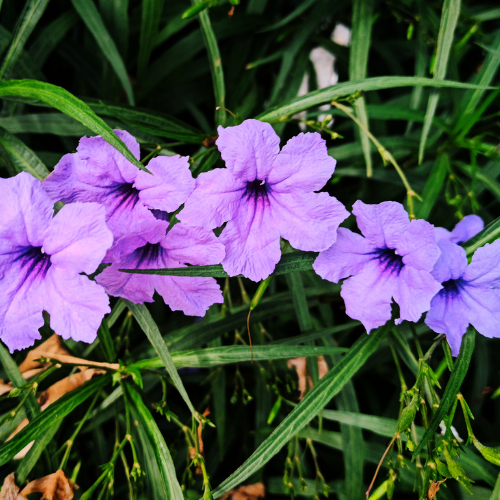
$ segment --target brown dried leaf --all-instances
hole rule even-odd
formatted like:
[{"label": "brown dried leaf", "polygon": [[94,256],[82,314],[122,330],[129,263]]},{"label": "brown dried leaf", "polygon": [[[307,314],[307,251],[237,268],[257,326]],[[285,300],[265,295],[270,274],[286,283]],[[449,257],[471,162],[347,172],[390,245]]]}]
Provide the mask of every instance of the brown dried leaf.
[{"label": "brown dried leaf", "polygon": [[21,491],[21,495],[27,496],[32,493],[41,493],[42,497],[41,500],[72,500],[74,494],[74,490],[79,488],[69,479],[62,470],[59,470],[54,473],[31,482]]},{"label": "brown dried leaf", "polygon": [[[313,387],[313,383],[311,378],[307,370],[307,361],[305,357],[298,358],[290,359],[287,362],[288,369],[293,367],[296,369],[298,378],[298,389],[300,393],[299,400],[301,400],[304,396],[307,388],[311,389]],[[328,372],[328,366],[323,356],[318,356],[318,370],[320,379],[324,377]]]},{"label": "brown dried leaf", "polygon": [[11,391],[13,388],[14,387],[10,384],[6,384],[1,378],[0,380],[0,396]]},{"label": "brown dried leaf", "polygon": [[428,491],[427,496],[428,500],[433,500],[438,492],[442,483],[443,483],[447,480],[446,479],[442,481],[433,481]]},{"label": "brown dried leaf", "polygon": [[20,488],[16,485],[15,480],[15,472],[10,473],[5,479],[0,492],[0,500],[26,500],[19,492]]},{"label": "brown dried leaf", "polygon": [[263,483],[260,482],[255,484],[241,486],[228,492],[221,497],[221,500],[255,500],[265,497],[265,488]]},{"label": "brown dried leaf", "polygon": [[29,371],[35,369],[46,369],[51,365],[48,363],[40,363],[35,360],[41,357],[50,357],[58,354],[69,355],[69,353],[64,346],[62,342],[61,337],[54,333],[50,338],[35,348],[29,351],[25,359],[19,367],[20,371],[24,374]]}]

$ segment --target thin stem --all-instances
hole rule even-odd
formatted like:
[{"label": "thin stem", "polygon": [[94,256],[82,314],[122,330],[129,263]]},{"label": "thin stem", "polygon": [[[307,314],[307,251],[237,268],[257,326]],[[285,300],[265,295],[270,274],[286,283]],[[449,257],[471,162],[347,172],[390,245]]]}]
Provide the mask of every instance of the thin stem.
[{"label": "thin stem", "polygon": [[378,465],[375,473],[367,491],[366,492],[366,497],[368,500],[370,492],[373,486],[381,466],[385,459],[385,458],[389,451],[392,447],[396,439],[400,437],[399,433],[396,433],[389,444],[384,453]]},{"label": "thin stem", "polygon": [[369,130],[354,114],[351,109],[335,101],[334,100],[331,104],[342,111],[358,125],[363,131],[369,137],[376,147],[381,156],[384,163],[388,161],[392,164],[399,176],[407,192],[408,210],[411,219],[415,219],[413,199],[414,198],[421,200],[420,196],[413,190],[404,173],[390,152],[383,147],[381,143],[377,140]]}]

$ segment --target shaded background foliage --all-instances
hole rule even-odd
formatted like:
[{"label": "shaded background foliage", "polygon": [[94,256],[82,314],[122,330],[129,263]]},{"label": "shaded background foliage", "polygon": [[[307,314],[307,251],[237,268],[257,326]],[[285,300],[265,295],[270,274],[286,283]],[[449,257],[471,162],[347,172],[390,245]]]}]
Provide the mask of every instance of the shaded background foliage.
[{"label": "shaded background foliage", "polygon": [[[497,219],[500,196],[498,74],[500,62],[500,9],[495,1],[354,0],[315,0],[291,1],[243,0],[241,4],[201,2],[207,9],[184,20],[189,1],[132,0],[0,1],[0,44],[3,79],[33,79],[61,86],[85,102],[112,127],[126,129],[140,140],[142,155],[191,155],[193,175],[224,165],[214,144],[217,124],[234,125],[233,116],[215,106],[227,107],[241,119],[261,116],[272,122],[283,142],[302,130],[321,130],[338,168],[326,189],[349,208],[358,198],[369,204],[389,200],[407,202],[407,191],[399,176],[354,121],[339,108],[318,109],[334,97],[315,101],[298,117],[284,106],[295,99],[307,74],[309,93],[318,89],[318,76],[310,54],[318,46],[335,57],[334,67],[340,82],[383,76],[436,78],[489,86],[491,90],[433,89],[398,80],[363,94],[364,84],[338,96],[391,154],[422,201],[410,196],[416,215],[449,229],[463,216],[475,212],[488,223]],[[248,351],[237,353],[231,363],[219,357],[232,345],[245,343],[248,302],[257,288],[253,282],[219,279],[226,292],[224,307],[213,306],[201,321],[170,311],[160,299],[148,307],[173,357],[194,407],[201,413],[208,407],[216,428],[206,427],[203,433],[205,457],[212,486],[217,486],[251,455],[298,401],[296,375],[286,367],[286,359],[262,360],[250,364]],[[425,352],[435,335],[420,323],[413,332],[408,324],[391,332],[317,420],[299,432],[281,452],[247,481],[264,481],[268,495],[286,495],[282,477],[288,453],[299,455],[302,473],[295,472],[294,495],[314,496],[322,493],[310,447],[316,452],[318,468],[331,488],[331,498],[361,499],[397,423],[401,386],[390,349],[395,349],[407,384],[413,385],[418,354],[413,336],[417,336]],[[254,344],[267,346],[262,356],[279,357],[287,345],[317,347],[317,354],[324,353],[331,368],[341,355],[331,347],[349,347],[364,334],[362,326],[346,317],[338,286],[324,281],[310,271],[276,277],[251,317]],[[99,466],[110,461],[117,433],[122,439],[126,426],[125,407],[132,411],[133,435],[144,475],[133,483],[132,493],[147,498],[167,498],[147,433],[148,424],[136,415],[142,411],[134,393],[126,398],[108,381],[73,447],[65,470],[86,491],[102,473]],[[0,112],[0,173],[5,177],[26,169],[43,178],[64,154],[75,150],[79,136],[95,134],[72,118],[37,101],[6,96]],[[500,384],[499,361],[500,341],[477,336],[473,359],[461,390],[474,413],[473,430],[483,444],[500,446],[499,401],[490,396]],[[162,401],[162,364],[141,370],[144,386],[140,393],[166,441],[186,496],[198,499],[203,480],[192,468],[192,481],[184,473],[189,452],[182,430],[152,409],[152,403]],[[109,325],[116,355],[124,364],[154,357],[156,352],[122,301],[114,301],[115,311]],[[46,450],[28,473],[30,478],[54,472],[61,460],[53,454],[67,440],[87,408],[88,401],[65,418],[47,439]],[[500,492],[492,492],[499,471],[469,446],[462,456],[467,474],[477,482],[472,487],[473,497],[499,499]],[[104,362],[114,355],[101,339],[91,346],[66,341],[67,346],[75,355]],[[413,488],[415,463],[407,451],[407,468],[401,470],[394,498],[416,498]],[[167,407],[190,427],[190,412],[168,378]],[[444,389],[449,375],[440,348],[430,361]],[[125,472],[117,461],[114,489],[115,497],[129,496]],[[340,45],[330,35],[340,23],[352,29],[350,46]],[[459,498],[468,494],[450,480],[436,498]],[[13,421],[0,426],[0,438],[6,439],[23,410]],[[465,422],[458,413],[453,423],[462,437],[466,436]],[[2,414],[13,409],[18,400],[2,400]],[[1,466],[1,477],[17,468],[14,460]],[[193,357],[187,349],[220,348]],[[58,371],[42,382],[42,389],[61,377]],[[3,353],[4,378],[12,378]],[[302,492],[299,477],[303,477],[308,489]],[[15,353],[14,360],[20,363],[25,353]],[[51,333],[47,325],[42,333],[46,339]],[[132,463],[130,449],[125,456]]]}]

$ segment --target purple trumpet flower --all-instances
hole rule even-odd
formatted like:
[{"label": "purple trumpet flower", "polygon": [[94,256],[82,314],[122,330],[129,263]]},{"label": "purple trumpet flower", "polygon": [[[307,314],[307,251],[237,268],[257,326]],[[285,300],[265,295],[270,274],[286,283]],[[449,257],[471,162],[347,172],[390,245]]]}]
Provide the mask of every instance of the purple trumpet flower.
[{"label": "purple trumpet flower", "polygon": [[457,223],[451,232],[444,228],[440,227],[435,228],[437,241],[444,239],[456,244],[464,242],[476,235],[484,228],[484,222],[478,215],[469,215],[464,217],[461,221]]},{"label": "purple trumpet flower", "polygon": [[226,255],[221,264],[230,276],[241,274],[255,281],[263,279],[271,274],[281,255],[280,236],[288,240],[293,248],[309,251],[325,250],[335,242],[339,224],[349,215],[343,205],[327,193],[314,193],[324,186],[333,174],[336,162],[327,153],[325,142],[317,133],[300,134],[289,140],[280,152],[280,140],[270,125],[256,120],[246,120],[240,125],[226,128],[218,127],[219,137],[216,142],[227,167],[200,174],[196,180],[196,187],[178,216],[183,223],[213,229],[227,223],[219,238],[225,246]]},{"label": "purple trumpet flower", "polygon": [[363,236],[344,228],[339,228],[337,240],[329,249],[320,253],[312,267],[322,278],[335,282],[350,276],[342,285],[341,295],[345,302],[347,314],[352,318],[361,321],[369,333],[373,329],[382,325],[391,318],[391,306],[392,298],[399,305],[400,318],[395,321],[397,325],[404,320],[416,322],[424,312],[429,310],[432,298],[442,287],[432,276],[430,272],[439,256],[439,249],[436,243],[434,226],[423,220],[414,220],[410,222],[408,215],[400,203],[392,202],[384,202],[377,205],[368,205],[358,201],[353,205],[353,212],[356,217],[358,226]]},{"label": "purple trumpet flower", "polygon": [[484,225],[478,216],[469,216],[460,221],[450,235],[455,234],[455,238],[441,238],[438,242],[441,254],[432,271],[434,278],[444,286],[432,300],[430,309],[424,322],[435,332],[445,334],[454,356],[458,355],[462,339],[469,324],[486,337],[500,337],[500,240],[487,244],[476,251],[470,264],[468,264],[465,250],[453,241],[460,242],[468,239],[478,233]]},{"label": "purple trumpet flower", "polygon": [[[136,225],[156,221],[150,210],[155,209],[173,213],[187,198],[194,188],[195,182],[189,169],[188,159],[184,157],[158,157],[151,160],[147,166],[152,175],[140,170],[127,160],[101,137],[84,137],[80,140],[77,152],[63,156],[51,174],[43,182],[44,187],[54,201],[75,202],[98,202],[106,208],[106,223],[113,233],[115,243]],[[120,137],[138,160],[140,152],[139,143],[127,131],[115,130],[116,134]],[[105,262],[111,262],[115,251],[114,245],[105,258]]]},{"label": "purple trumpet flower", "polygon": [[[186,267],[186,264],[198,265],[219,264],[224,256],[224,247],[211,231],[197,227],[191,227],[184,224],[176,224],[168,231],[169,223],[159,219],[156,223],[145,223],[135,231],[130,232],[118,242],[120,256],[95,279],[109,294],[125,298],[135,303],[153,302],[153,294],[155,290],[160,294],[171,309],[183,311],[186,315],[202,316],[213,303],[223,303],[223,297],[219,286],[214,278],[162,276],[124,273],[119,269],[137,269]],[[156,212],[156,217],[161,217],[165,214]]]},{"label": "purple trumpet flower", "polygon": [[0,180],[0,297],[0,338],[11,351],[28,347],[41,337],[38,331],[44,324],[42,310],[50,314],[50,327],[64,338],[71,338],[77,341],[92,342],[105,314],[110,312],[109,299],[103,288],[80,273],[94,273],[113,241],[112,233],[105,224],[105,209],[96,203],[77,203],[65,206],[53,217],[53,202],[44,190],[39,180],[26,173],[21,173],[14,177]]}]

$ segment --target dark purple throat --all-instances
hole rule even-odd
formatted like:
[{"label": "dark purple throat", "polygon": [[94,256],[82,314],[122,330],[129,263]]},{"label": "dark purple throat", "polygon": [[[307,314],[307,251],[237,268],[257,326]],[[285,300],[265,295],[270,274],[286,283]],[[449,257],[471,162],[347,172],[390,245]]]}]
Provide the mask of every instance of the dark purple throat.
[{"label": "dark purple throat", "polygon": [[25,275],[24,277],[25,281],[29,279],[33,280],[37,278],[43,279],[51,266],[50,256],[42,252],[42,247],[31,247],[25,247],[17,256],[14,261],[20,264]]},{"label": "dark purple throat", "polygon": [[245,191],[242,197],[248,200],[253,199],[256,203],[259,199],[266,200],[269,192],[269,186],[265,180],[254,179],[256,180],[247,182]]},{"label": "dark purple throat", "polygon": [[385,271],[399,275],[404,266],[403,260],[402,256],[398,255],[394,249],[386,248],[381,248],[373,252],[374,258],[378,260],[381,265],[383,266]]}]

